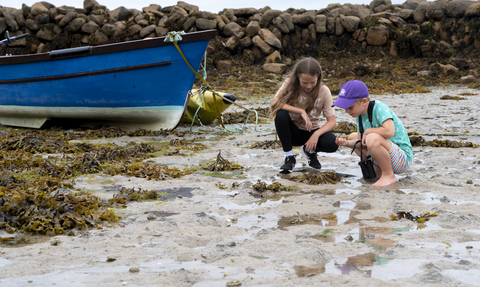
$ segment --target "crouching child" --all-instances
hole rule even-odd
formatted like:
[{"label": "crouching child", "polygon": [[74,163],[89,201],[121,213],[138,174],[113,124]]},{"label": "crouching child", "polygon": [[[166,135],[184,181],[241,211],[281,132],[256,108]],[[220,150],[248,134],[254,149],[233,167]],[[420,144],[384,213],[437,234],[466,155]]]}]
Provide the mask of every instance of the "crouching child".
[{"label": "crouching child", "polygon": [[[356,118],[357,132],[350,134],[347,140],[342,138],[336,138],[337,145],[355,148],[355,152],[360,156],[365,157],[370,154],[373,160],[376,174],[378,179],[372,186],[387,186],[397,181],[395,174],[399,174],[405,172],[409,167],[413,158],[413,150],[407,133],[402,123],[391,109],[385,104],[377,100],[370,104],[370,98],[367,86],[363,82],[356,80],[352,80],[345,83],[341,88],[338,98],[332,105],[342,108],[351,116]],[[368,115],[369,105],[373,105],[372,115],[370,120]],[[360,119],[364,130],[363,137],[360,133]],[[361,144],[355,144],[361,140]]]}]

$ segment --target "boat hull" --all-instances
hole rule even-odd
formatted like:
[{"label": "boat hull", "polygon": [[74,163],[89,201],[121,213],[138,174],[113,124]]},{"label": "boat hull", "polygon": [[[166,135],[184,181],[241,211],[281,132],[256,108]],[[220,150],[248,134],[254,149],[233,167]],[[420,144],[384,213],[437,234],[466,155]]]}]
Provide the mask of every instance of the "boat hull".
[{"label": "boat hull", "polygon": [[[131,128],[172,129],[177,125],[181,118],[188,100],[188,91],[192,88],[195,76],[173,44],[164,42],[164,37],[92,47],[89,53],[78,55],[52,56],[48,54],[26,56],[0,57],[0,124],[38,128],[48,119],[63,118],[98,122]],[[180,48],[193,68],[198,68],[206,50],[209,40],[215,36],[215,30],[182,35],[183,40],[179,42]]]}]

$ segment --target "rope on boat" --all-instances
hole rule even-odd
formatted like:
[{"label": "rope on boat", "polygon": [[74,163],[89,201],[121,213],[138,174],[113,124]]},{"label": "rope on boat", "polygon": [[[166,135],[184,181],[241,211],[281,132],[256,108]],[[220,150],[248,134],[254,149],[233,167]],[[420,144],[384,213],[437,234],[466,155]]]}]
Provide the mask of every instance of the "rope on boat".
[{"label": "rope on boat", "polygon": [[[225,127],[220,112],[219,112],[215,95],[226,101],[230,103],[238,106],[250,112],[247,116],[247,118],[242,128],[234,128],[241,133],[243,132],[251,113],[255,113],[255,131],[258,132],[267,130],[272,127],[261,130],[257,130],[258,123],[258,119],[259,115],[268,118],[268,116],[258,112],[254,109],[249,109],[224,97],[213,90],[213,89],[205,79],[206,75],[205,64],[204,69],[204,77],[200,76],[200,75],[190,64],[184,55],[179,46],[177,42],[182,40],[181,34],[182,35],[186,33],[183,31],[178,32],[174,31],[170,31],[164,41],[173,43],[180,54],[189,67],[197,77],[201,80],[204,85],[205,89],[210,90],[215,96],[213,97],[215,106],[217,113],[217,117],[219,118],[222,128],[229,132],[233,132]],[[200,108],[203,103],[204,99],[204,90],[202,93],[202,98],[201,103],[194,116],[192,122],[190,130],[192,131],[194,122]],[[206,52],[204,58],[206,63]]]}]

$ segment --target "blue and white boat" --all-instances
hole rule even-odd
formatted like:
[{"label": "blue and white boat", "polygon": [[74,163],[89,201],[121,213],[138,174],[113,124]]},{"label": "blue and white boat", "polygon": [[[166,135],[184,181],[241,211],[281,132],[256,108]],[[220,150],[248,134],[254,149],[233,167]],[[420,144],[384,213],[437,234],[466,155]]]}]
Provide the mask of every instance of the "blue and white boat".
[{"label": "blue and white boat", "polygon": [[[154,38],[106,45],[84,47],[53,51],[48,53],[0,57],[0,125],[41,128],[48,119],[71,119],[113,125],[129,129],[143,128],[153,130],[175,128],[181,119],[187,104],[189,91],[193,86],[195,75],[172,42],[165,42],[165,37]],[[199,67],[210,39],[215,38],[216,30],[205,31],[183,34],[177,44],[194,70]]]}]

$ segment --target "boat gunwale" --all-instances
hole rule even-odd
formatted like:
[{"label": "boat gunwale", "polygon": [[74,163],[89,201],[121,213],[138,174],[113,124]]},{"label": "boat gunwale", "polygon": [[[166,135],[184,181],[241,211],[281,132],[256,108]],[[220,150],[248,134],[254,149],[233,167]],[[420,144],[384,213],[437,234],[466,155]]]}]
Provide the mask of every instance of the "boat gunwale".
[{"label": "boat gunwale", "polygon": [[[83,57],[127,51],[158,47],[172,45],[172,42],[165,42],[164,39],[168,36],[163,36],[147,39],[143,39],[131,41],[95,46],[92,47],[92,52],[87,54],[81,54],[56,57],[50,57],[49,53],[33,54],[9,56],[0,57],[0,66],[31,63],[37,62],[54,61],[74,58]],[[203,31],[200,31],[183,34],[181,43],[193,42],[214,39],[217,33],[217,30],[207,30]]]}]

